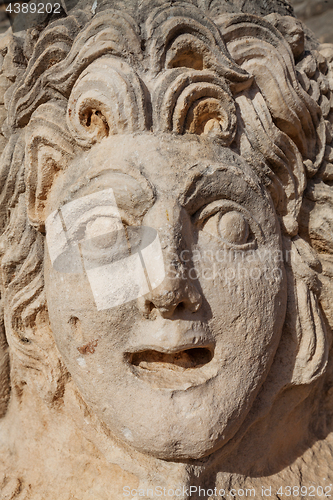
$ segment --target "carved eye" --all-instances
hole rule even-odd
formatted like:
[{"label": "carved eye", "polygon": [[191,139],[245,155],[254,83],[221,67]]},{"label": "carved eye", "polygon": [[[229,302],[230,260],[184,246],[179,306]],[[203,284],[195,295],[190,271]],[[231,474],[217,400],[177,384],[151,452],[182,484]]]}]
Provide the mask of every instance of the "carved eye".
[{"label": "carved eye", "polygon": [[242,213],[234,210],[225,213],[221,212],[216,213],[205,222],[202,230],[216,237],[220,238],[225,242],[229,244],[238,246],[248,244],[250,237],[250,227],[248,222]]},{"label": "carved eye", "polygon": [[119,223],[118,219],[113,218],[109,217],[99,217],[94,220],[89,221],[86,226],[85,230],[85,234],[84,241],[90,241],[92,246],[99,249],[109,249],[115,246],[119,237],[119,231],[123,229],[122,227],[119,227]]},{"label": "carved eye", "polygon": [[67,236],[72,245],[78,243],[80,250],[84,262],[85,269],[93,268],[99,265],[105,265],[120,258],[128,253],[128,248],[124,226],[119,214],[113,206],[98,206],[96,207],[91,207],[86,210],[82,210],[82,214],[73,217],[70,225],[67,226]]},{"label": "carved eye", "polygon": [[80,244],[85,267],[87,269],[109,264],[127,256],[128,252],[128,246],[124,227],[118,220],[111,217],[99,217],[94,220],[88,222],[85,229],[84,239]]},{"label": "carved eye", "polygon": [[249,225],[241,213],[234,211],[228,212],[221,217],[219,221],[218,228],[220,234],[222,238],[230,243],[241,245],[246,243],[248,239],[249,235]]}]

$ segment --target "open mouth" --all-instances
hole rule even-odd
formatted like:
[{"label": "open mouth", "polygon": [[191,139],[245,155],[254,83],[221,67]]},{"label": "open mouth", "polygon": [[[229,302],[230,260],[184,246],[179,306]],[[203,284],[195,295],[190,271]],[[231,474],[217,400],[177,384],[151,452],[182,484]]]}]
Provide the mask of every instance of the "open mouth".
[{"label": "open mouth", "polygon": [[132,371],[137,377],[146,381],[160,388],[179,389],[185,389],[206,382],[208,378],[215,374],[215,363],[213,363],[214,351],[212,347],[194,347],[172,352],[163,352],[151,349],[126,354],[125,358]]},{"label": "open mouth", "polygon": [[133,365],[143,369],[155,371],[163,369],[182,371],[190,369],[200,368],[212,360],[213,354],[211,350],[207,348],[192,348],[173,353],[165,353],[154,350],[150,350],[134,353],[130,356],[129,362]]}]

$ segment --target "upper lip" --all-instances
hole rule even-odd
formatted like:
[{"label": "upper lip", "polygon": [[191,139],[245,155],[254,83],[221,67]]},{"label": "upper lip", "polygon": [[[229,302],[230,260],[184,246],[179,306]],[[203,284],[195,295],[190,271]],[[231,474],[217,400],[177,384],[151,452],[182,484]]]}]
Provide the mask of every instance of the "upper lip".
[{"label": "upper lip", "polygon": [[186,350],[196,348],[204,348],[208,349],[212,352],[214,351],[215,343],[211,337],[211,335],[203,329],[195,329],[191,328],[181,332],[181,329],[167,328],[162,328],[153,335],[147,335],[147,342],[140,342],[140,344],[129,346],[126,350],[127,354],[132,354],[145,351],[155,351],[167,354],[174,354]]}]

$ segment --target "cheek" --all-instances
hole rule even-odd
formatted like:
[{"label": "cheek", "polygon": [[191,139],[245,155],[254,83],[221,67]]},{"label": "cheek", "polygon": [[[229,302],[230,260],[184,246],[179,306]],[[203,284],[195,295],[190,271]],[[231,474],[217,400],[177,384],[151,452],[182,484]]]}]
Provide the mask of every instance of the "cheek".
[{"label": "cheek", "polygon": [[241,354],[244,359],[259,358],[268,350],[276,351],[285,318],[287,293],[285,272],[283,265],[275,262],[271,259],[262,259],[254,254],[252,259],[240,258],[233,259],[228,253],[224,259],[218,259],[204,258],[196,265],[200,286],[210,311],[212,329],[219,339],[223,339],[223,358],[228,362]]},{"label": "cheek", "polygon": [[106,342],[110,351],[115,351],[127,341],[128,333],[135,322],[138,312],[134,303],[130,303],[104,311],[98,311],[92,293],[88,280],[84,275],[65,273],[60,273],[54,270],[49,260],[45,258],[45,288],[51,326],[57,346],[67,365],[77,365],[77,357],[98,353]]}]

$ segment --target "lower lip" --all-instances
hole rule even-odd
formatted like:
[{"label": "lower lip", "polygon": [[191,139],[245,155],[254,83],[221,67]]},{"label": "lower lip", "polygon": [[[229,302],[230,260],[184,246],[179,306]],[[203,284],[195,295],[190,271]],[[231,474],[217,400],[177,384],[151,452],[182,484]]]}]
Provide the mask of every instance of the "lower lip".
[{"label": "lower lip", "polygon": [[182,390],[183,391],[193,387],[201,386],[217,375],[219,365],[216,358],[212,357],[209,361],[200,366],[194,367],[186,367],[164,362],[148,362],[142,361],[136,365],[131,362],[131,356],[127,355],[125,361],[131,372],[136,378],[144,382],[157,389]]}]

